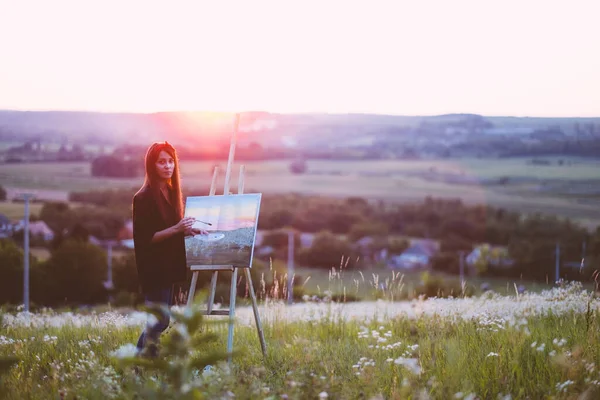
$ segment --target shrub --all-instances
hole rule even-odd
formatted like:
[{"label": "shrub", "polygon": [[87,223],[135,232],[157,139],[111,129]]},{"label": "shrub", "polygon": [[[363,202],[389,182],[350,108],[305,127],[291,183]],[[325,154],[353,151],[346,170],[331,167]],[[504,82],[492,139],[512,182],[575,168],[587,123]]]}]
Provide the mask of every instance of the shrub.
[{"label": "shrub", "polygon": [[63,242],[52,254],[45,266],[48,276],[52,279],[50,291],[48,295],[48,301],[52,303],[64,302],[68,304],[92,304],[106,299],[106,294],[103,284],[107,276],[107,260],[105,252],[97,246],[84,242],[70,239]]}]

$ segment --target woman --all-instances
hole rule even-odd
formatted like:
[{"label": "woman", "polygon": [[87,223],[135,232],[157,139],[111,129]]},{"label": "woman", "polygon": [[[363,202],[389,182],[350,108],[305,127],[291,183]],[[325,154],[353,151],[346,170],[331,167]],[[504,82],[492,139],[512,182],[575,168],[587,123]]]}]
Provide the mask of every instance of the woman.
[{"label": "woman", "polygon": [[[153,143],[148,149],[145,158],[145,180],[143,185],[133,198],[133,234],[137,272],[145,302],[160,303],[170,307],[172,303],[174,283],[184,281],[186,277],[186,259],[184,237],[206,232],[193,227],[194,218],[183,218],[183,205],[180,181],[179,164],[176,151],[168,142]],[[140,354],[148,344],[148,355],[152,357],[157,355],[157,344],[159,336],[169,325],[169,316],[166,317],[155,324],[146,328],[139,338],[137,348]]]}]

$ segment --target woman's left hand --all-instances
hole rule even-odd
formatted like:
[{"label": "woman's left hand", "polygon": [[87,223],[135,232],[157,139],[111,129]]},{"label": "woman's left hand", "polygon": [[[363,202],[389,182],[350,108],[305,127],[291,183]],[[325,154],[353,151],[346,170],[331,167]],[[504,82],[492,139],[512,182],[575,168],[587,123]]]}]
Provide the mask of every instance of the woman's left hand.
[{"label": "woman's left hand", "polygon": [[203,235],[207,235],[208,233],[207,231],[197,228],[190,228],[185,231],[185,236],[187,237],[192,236],[192,237],[199,234]]}]

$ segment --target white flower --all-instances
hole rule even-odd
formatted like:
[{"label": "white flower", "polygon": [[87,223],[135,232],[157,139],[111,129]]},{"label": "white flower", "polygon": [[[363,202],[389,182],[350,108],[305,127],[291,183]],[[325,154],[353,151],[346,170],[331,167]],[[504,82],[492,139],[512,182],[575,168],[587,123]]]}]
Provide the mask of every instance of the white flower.
[{"label": "white flower", "polygon": [[328,398],[328,393],[324,391],[318,394],[319,398],[320,399],[324,399]]},{"label": "white flower", "polygon": [[475,393],[470,393],[469,395],[465,396],[463,400],[475,400],[477,396],[476,395]]},{"label": "white flower", "polygon": [[185,394],[189,392],[192,388],[190,384],[188,383],[181,385],[181,390],[182,394]]},{"label": "white flower", "polygon": [[494,352],[490,352],[486,357],[495,357],[493,356],[498,357],[499,355],[499,354]]},{"label": "white flower", "polygon": [[417,375],[421,373],[421,368],[418,363],[418,360],[415,358],[408,358],[400,357],[393,361],[397,365],[401,365],[403,366],[412,372]]},{"label": "white flower", "polygon": [[131,358],[136,356],[137,352],[137,348],[134,344],[129,343],[122,346],[111,353],[111,356],[115,357],[119,359]]},{"label": "white flower", "polygon": [[545,349],[545,345],[543,342],[536,350],[540,352],[543,352]]},{"label": "white flower", "polygon": [[455,392],[454,398],[457,399],[462,399],[464,396],[465,395],[461,392],[457,392],[456,394]]}]

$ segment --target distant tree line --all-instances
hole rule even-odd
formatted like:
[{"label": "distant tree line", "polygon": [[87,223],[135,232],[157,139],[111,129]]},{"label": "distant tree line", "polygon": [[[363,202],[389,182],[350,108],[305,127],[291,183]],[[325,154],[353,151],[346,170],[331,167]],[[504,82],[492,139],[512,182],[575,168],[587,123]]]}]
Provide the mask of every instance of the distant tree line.
[{"label": "distant tree line", "polygon": [[[516,261],[513,267],[497,271],[492,268],[487,272],[540,280],[553,277],[555,248],[557,241],[561,247],[561,259],[571,262],[581,260],[583,242],[587,245],[588,252],[592,252],[595,235],[579,225],[567,219],[536,213],[526,215],[505,209],[481,205],[468,205],[459,200],[427,198],[419,203],[392,203],[381,201],[371,201],[358,197],[341,199],[293,194],[263,195],[258,224],[260,230],[275,231],[289,227],[301,232],[322,234],[315,242],[330,241],[329,245],[320,250],[319,245],[309,250],[320,254],[316,257],[308,256],[305,250],[298,252],[299,261],[306,264],[328,268],[337,263],[324,261],[330,257],[339,260],[343,254],[354,259],[359,256],[353,249],[353,244],[362,237],[369,236],[377,238],[378,248],[386,248],[392,253],[400,253],[407,244],[390,241],[388,237],[413,237],[435,239],[441,243],[441,253],[436,256],[434,267],[449,272],[458,272],[458,251],[468,252],[481,243],[508,247],[511,256]],[[136,189],[95,191],[71,194],[71,200],[92,204],[115,214],[115,218],[127,218],[131,212],[131,199]],[[288,238],[271,238],[278,248]],[[204,195],[207,191],[197,190],[185,195]],[[334,242],[328,232],[337,239],[343,236],[342,243]],[[327,247],[341,251],[330,251],[331,256],[326,254]],[[589,276],[593,270],[586,270]],[[68,218],[57,218],[64,221]]]},{"label": "distant tree line", "polygon": [[[539,214],[525,215],[483,205],[469,206],[458,200],[427,198],[420,203],[396,204],[353,197],[342,199],[287,194],[264,196],[259,219],[259,229],[271,231],[265,238],[265,244],[275,247],[276,257],[286,258],[287,235],[281,230],[290,227],[302,232],[316,233],[311,247],[301,248],[299,234],[295,235],[297,262],[302,265],[324,268],[338,267],[342,261],[350,268],[365,266],[359,262],[361,254],[355,246],[357,240],[368,236],[375,238],[371,244],[374,250],[385,249],[394,254],[400,254],[409,244],[403,237],[415,237],[435,239],[441,243],[441,251],[431,260],[435,270],[451,273],[458,273],[458,251],[468,252],[479,243],[507,246],[515,264],[508,268],[496,269],[492,267],[482,270],[483,274],[545,281],[554,279],[555,245],[560,243],[562,261],[576,263],[582,259],[582,243],[586,243],[586,262],[584,268],[564,269],[561,277],[568,279],[590,280],[594,271],[600,268],[600,227],[593,233],[568,220]],[[32,288],[36,301],[48,305],[103,301],[107,294],[102,283],[106,277],[106,251],[88,242],[91,235],[104,239],[114,239],[123,223],[131,214],[131,197],[136,189],[71,193],[71,199],[88,205],[73,207],[66,203],[46,202],[37,218],[44,220],[56,233],[55,240],[48,245],[52,255],[48,261],[40,262],[32,258]],[[0,302],[18,302],[22,293],[22,251],[19,246],[23,239],[3,239],[0,246]],[[129,298],[137,296],[137,281],[134,258],[132,254],[113,263],[116,290]],[[260,267],[253,271],[257,283],[260,279]]]},{"label": "distant tree line", "polygon": [[91,174],[95,177],[111,177],[122,178],[139,176],[143,174],[143,162],[138,159],[127,159],[114,155],[107,155],[103,156],[100,156],[94,159],[91,163]]}]

